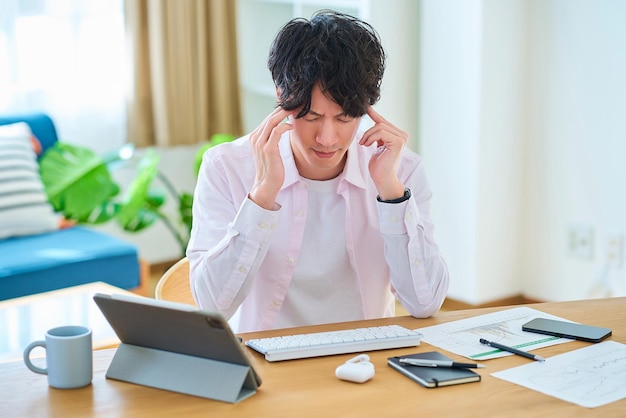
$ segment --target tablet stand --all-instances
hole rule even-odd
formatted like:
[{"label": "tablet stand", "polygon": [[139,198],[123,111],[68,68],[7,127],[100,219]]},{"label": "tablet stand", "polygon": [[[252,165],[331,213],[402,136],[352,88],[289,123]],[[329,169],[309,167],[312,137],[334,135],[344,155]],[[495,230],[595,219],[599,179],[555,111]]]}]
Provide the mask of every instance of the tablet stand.
[{"label": "tablet stand", "polygon": [[117,350],[106,374],[108,378],[171,391],[227,402],[236,403],[256,393],[251,382],[253,378],[250,367],[182,354],[122,343]]}]

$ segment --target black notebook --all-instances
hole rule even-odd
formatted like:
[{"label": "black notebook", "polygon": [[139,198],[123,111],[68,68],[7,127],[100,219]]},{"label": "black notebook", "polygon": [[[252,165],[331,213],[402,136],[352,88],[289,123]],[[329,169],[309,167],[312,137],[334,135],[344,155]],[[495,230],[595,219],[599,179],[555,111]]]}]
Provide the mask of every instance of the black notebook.
[{"label": "black notebook", "polygon": [[435,360],[452,360],[452,359],[438,352],[428,352],[396,357],[392,357],[388,358],[388,364],[395,369],[406,376],[425,387],[430,388],[460,384],[481,381],[481,376],[470,369],[414,366],[398,362],[400,358],[406,358],[424,359]]}]

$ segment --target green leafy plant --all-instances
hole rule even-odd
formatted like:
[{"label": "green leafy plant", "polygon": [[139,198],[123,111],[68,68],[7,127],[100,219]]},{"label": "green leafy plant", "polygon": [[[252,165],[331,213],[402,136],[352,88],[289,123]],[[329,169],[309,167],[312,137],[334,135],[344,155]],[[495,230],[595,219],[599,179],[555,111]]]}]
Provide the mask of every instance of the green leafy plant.
[{"label": "green leafy plant", "polygon": [[[58,142],[43,155],[40,161],[41,176],[50,202],[57,212],[62,213],[65,218],[84,224],[99,224],[114,220],[127,232],[139,232],[159,221],[163,222],[180,247],[182,256],[185,252],[192,223],[193,194],[185,192],[179,193],[166,176],[158,170],[160,158],[152,148],[146,149],[141,158],[134,158],[134,147],[129,144],[113,152],[101,157],[88,148]],[[111,171],[121,164],[130,160],[136,161],[136,175],[123,196],[119,197],[121,189],[113,179]],[[219,134],[213,136],[210,141],[198,150],[194,159],[194,171],[196,176],[200,166],[202,155],[207,149],[224,142],[232,141],[234,137],[230,135]],[[157,177],[167,191],[179,204],[175,220],[163,210],[168,195],[152,185]]]},{"label": "green leafy plant", "polygon": [[110,173],[104,160],[88,149],[61,143],[56,143],[54,147],[48,150],[40,161],[40,168],[43,182],[50,202],[56,210],[63,213],[66,218],[85,223],[100,223],[105,222],[114,217],[117,210],[112,200],[115,196],[119,194],[120,188],[112,179]]}]

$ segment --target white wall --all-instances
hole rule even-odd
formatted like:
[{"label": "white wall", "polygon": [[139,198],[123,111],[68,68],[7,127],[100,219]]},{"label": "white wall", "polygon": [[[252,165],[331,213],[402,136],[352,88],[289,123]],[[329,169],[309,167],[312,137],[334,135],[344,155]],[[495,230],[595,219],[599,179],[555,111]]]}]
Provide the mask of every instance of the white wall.
[{"label": "white wall", "polygon": [[481,70],[479,118],[478,174],[476,238],[477,284],[473,300],[482,302],[518,294],[522,289],[519,269],[512,267],[524,263],[519,251],[524,248],[520,235],[524,231],[523,190],[523,171],[526,162],[524,154],[526,134],[525,129],[525,91],[527,54],[526,45],[526,0],[486,0],[482,2]]},{"label": "white wall", "polygon": [[381,99],[375,106],[376,110],[388,120],[409,134],[409,145],[413,150],[418,150],[419,126],[418,121],[419,97],[417,93],[419,89],[419,25],[415,24],[420,20],[420,3],[413,0],[393,0],[391,8],[389,0],[371,0],[368,21],[373,25],[379,34],[387,55],[386,69],[381,86]]},{"label": "white wall", "polygon": [[480,122],[479,118],[481,75],[481,2],[477,0],[422,0],[421,25],[420,112],[420,152],[424,157],[433,192],[433,216],[435,223],[435,236],[446,258],[451,274],[450,296],[460,300],[474,300],[478,284],[476,279],[477,265],[477,224],[479,207],[477,201],[479,184],[478,171],[480,144]]},{"label": "white wall", "polygon": [[[582,0],[532,1],[530,9],[529,39],[534,50],[530,64],[529,134],[528,151],[529,159],[527,205],[529,220],[528,248],[536,248],[526,256],[530,262],[521,266],[527,279],[524,288],[529,296],[556,300],[577,299],[603,294],[592,291],[597,282],[605,276],[610,290],[604,294],[626,295],[626,280],[623,260],[620,267],[606,263],[608,238],[614,234],[623,237],[626,232],[626,195],[623,184],[626,174],[626,166],[623,162],[626,153],[626,2],[615,0],[586,1]],[[594,232],[591,258],[582,259],[571,256],[568,250],[568,229],[573,225],[589,226]]]},{"label": "white wall", "polygon": [[[421,13],[420,150],[425,157],[434,193],[434,213],[438,238],[451,270],[450,297],[472,303],[483,303],[521,293],[542,300],[578,299],[598,295],[626,293],[623,264],[606,269],[608,237],[623,237],[626,230],[626,199],[619,180],[626,178],[626,165],[620,163],[626,151],[626,2],[577,0],[423,0]],[[578,224],[594,231],[591,258],[574,257],[569,249],[568,230]],[[602,276],[606,276],[609,292],[592,293],[591,289]]]}]

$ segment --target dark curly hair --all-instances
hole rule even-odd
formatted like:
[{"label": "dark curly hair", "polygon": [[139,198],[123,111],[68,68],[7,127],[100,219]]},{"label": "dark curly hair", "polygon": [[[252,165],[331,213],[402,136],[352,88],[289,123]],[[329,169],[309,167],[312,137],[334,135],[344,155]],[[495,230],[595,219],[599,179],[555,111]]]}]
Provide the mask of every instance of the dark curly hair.
[{"label": "dark curly hair", "polygon": [[301,109],[296,117],[300,118],[310,111],[312,89],[318,82],[323,93],[342,107],[346,115],[352,117],[360,117],[367,113],[367,107],[376,103],[380,97],[380,86],[384,72],[386,56],[378,34],[371,25],[355,17],[330,10],[322,10],[315,13],[311,19],[297,18],[290,21],[281,28],[274,40],[269,53],[268,66],[280,94],[278,105],[287,110]]}]

